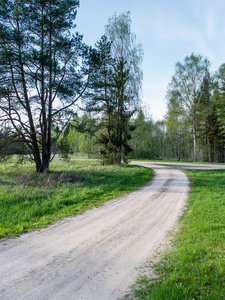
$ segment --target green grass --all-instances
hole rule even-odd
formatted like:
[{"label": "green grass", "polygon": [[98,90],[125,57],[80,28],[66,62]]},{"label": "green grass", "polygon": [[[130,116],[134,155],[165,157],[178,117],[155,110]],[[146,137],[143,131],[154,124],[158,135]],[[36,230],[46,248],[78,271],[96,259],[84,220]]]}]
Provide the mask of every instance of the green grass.
[{"label": "green grass", "polygon": [[157,277],[153,279],[146,277],[141,277],[134,289],[134,294],[126,297],[126,299],[178,299],[182,300],[189,299],[208,299],[212,300],[225,299],[225,170],[209,170],[205,171],[192,171],[187,173],[191,181],[191,190],[187,208],[180,220],[180,225],[179,230],[173,239],[172,248],[164,254],[159,263],[154,264],[154,269]]},{"label": "green grass", "polygon": [[16,166],[12,163],[0,164],[0,238],[5,238],[18,235],[24,232],[45,226],[52,222],[63,218],[81,213],[90,208],[98,206],[109,200],[136,189],[145,184],[153,177],[153,173],[151,169],[130,165],[126,167],[112,166],[101,166],[99,161],[92,161],[78,161],[62,162],[58,161],[51,164],[51,173],[37,174],[34,171],[34,165],[27,163],[23,165]]}]

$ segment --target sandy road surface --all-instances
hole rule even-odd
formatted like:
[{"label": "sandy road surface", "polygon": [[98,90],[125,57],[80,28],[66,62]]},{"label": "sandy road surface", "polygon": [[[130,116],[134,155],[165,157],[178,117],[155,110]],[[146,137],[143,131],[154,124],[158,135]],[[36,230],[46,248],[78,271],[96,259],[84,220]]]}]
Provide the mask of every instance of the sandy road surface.
[{"label": "sandy road surface", "polygon": [[153,181],[145,187],[118,199],[112,201],[100,207],[86,212],[81,215],[56,223],[44,229],[25,234],[18,238],[5,240],[0,242],[0,299],[30,299],[35,300],[54,299],[67,299],[104,300],[121,298],[126,292],[128,288],[134,281],[139,272],[138,268],[154,255],[159,245],[165,241],[166,233],[172,229],[187,200],[188,186],[188,181],[186,176],[181,170],[149,163],[137,162],[137,164],[146,166],[154,169],[156,175]]}]

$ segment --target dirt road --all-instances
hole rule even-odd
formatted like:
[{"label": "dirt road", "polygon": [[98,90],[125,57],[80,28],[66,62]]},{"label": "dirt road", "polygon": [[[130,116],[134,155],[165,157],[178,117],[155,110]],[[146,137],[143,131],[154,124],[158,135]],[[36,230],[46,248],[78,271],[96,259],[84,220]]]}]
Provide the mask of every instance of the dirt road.
[{"label": "dirt road", "polygon": [[56,299],[114,300],[122,297],[140,272],[138,268],[154,255],[159,247],[165,240],[166,235],[174,226],[186,203],[188,190],[188,180],[186,176],[181,170],[149,163],[137,162],[137,164],[152,168],[156,174],[154,180],[145,187],[118,199],[111,201],[100,207],[86,212],[81,215],[56,223],[44,229],[25,234],[18,238],[5,240],[0,242],[0,299],[28,299],[33,300]]}]

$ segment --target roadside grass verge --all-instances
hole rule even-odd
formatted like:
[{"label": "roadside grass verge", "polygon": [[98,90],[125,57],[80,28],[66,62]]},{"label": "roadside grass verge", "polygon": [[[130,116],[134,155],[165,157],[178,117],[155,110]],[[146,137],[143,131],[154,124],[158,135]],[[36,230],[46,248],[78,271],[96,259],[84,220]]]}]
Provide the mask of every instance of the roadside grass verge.
[{"label": "roadside grass verge", "polygon": [[0,164],[0,238],[5,238],[15,236],[27,231],[42,227],[54,221],[81,213],[90,208],[99,206],[108,200],[112,199],[136,189],[150,181],[153,176],[153,171],[147,168],[129,165],[125,167],[113,166],[101,166],[99,161],[92,161],[76,161],[64,162],[60,161],[52,162],[51,167],[51,172],[43,174],[37,174],[34,170],[34,165],[28,162],[22,165],[16,166],[12,163]]},{"label": "roadside grass verge", "polygon": [[191,189],[187,207],[184,213],[180,219],[180,224],[179,229],[172,241],[172,248],[164,253],[160,261],[153,266],[156,277],[152,279],[142,276],[136,284],[132,295],[126,296],[125,299],[166,299],[170,300],[174,299],[178,300],[193,299],[208,299],[212,300],[225,299],[225,170],[208,170],[206,171],[189,171],[187,173],[191,182]]}]

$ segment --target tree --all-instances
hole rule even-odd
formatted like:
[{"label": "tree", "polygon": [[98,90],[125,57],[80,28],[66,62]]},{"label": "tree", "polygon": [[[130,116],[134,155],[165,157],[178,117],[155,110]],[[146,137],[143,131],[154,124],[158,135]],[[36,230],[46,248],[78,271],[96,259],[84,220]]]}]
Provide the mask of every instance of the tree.
[{"label": "tree", "polygon": [[131,137],[130,132],[132,128],[130,125],[129,120],[140,104],[140,96],[142,80],[142,73],[141,66],[143,54],[142,48],[140,44],[136,45],[135,41],[136,37],[131,31],[131,23],[130,12],[117,16],[116,14],[110,18],[106,27],[106,35],[111,43],[111,55],[114,61],[113,68],[113,84],[110,92],[111,108],[111,119],[113,119],[113,128],[111,128],[111,138],[112,142],[111,144],[114,155],[114,163],[121,164],[121,160],[126,161],[127,154],[131,151],[128,141]]},{"label": "tree", "polygon": [[180,110],[184,116],[188,119],[190,124],[192,128],[193,135],[194,153],[194,160],[197,161],[197,113],[199,106],[201,100],[203,96],[202,89],[201,89],[203,81],[205,77],[208,73],[210,64],[208,60],[199,55],[197,56],[192,54],[184,59],[184,63],[177,62],[175,66],[175,75],[173,76],[168,88],[167,97],[168,101],[173,98],[176,102],[176,105]]},{"label": "tree", "polygon": [[201,97],[198,115],[198,119],[199,137],[201,144],[206,146],[208,158],[205,159],[210,162],[214,162],[214,153],[216,138],[218,131],[218,123],[216,109],[216,104],[212,97],[212,79],[209,73],[206,73],[202,83],[201,89],[201,93],[202,97]]},{"label": "tree", "polygon": [[12,141],[10,133],[10,130],[6,128],[2,128],[1,126],[0,137],[0,162],[4,162],[5,161],[9,158],[11,150]]},{"label": "tree", "polygon": [[221,162],[225,162],[225,112],[224,108],[225,100],[225,64],[222,64],[219,68],[217,72],[215,74],[213,80],[213,91],[212,98],[211,100],[214,105],[214,108],[217,119],[216,120],[216,133],[215,140],[217,148],[219,148],[219,159],[217,159]]},{"label": "tree", "polygon": [[214,97],[216,100],[217,106],[218,120],[220,123],[221,127],[224,131],[225,134],[225,112],[224,108],[225,100],[225,64],[222,64],[217,71],[214,76]]},{"label": "tree", "polygon": [[176,94],[171,93],[169,100],[167,104],[167,109],[166,124],[167,130],[170,135],[170,137],[172,140],[172,148],[174,149],[175,155],[173,154],[169,154],[173,156],[171,157],[176,157],[180,162],[181,158],[181,139],[183,128],[184,121],[184,117],[182,116],[182,112],[178,106],[177,105],[177,101]]},{"label": "tree", "polygon": [[37,172],[48,171],[50,162],[52,158],[52,126],[58,126],[64,130],[74,112],[73,106],[85,91],[87,71],[84,63],[87,59],[88,51],[82,43],[82,37],[77,33],[70,35],[71,30],[75,28],[74,22],[79,4],[79,0],[5,0],[1,2],[0,13],[0,93],[1,101],[0,108],[2,112],[2,121],[9,123],[20,136],[31,151],[32,157],[35,162]]},{"label": "tree", "polygon": [[[114,101],[112,97],[111,97],[114,84],[113,71],[114,60],[111,55],[111,42],[107,38],[105,34],[96,44],[95,53],[96,56],[94,62],[95,71],[91,74],[90,78],[87,92],[85,93],[86,103],[85,110],[91,112],[95,112],[96,119],[100,119],[100,123],[96,120],[99,124],[96,128],[96,133],[98,130],[98,142],[102,147],[101,153],[103,156],[107,154],[105,152],[108,147],[113,156],[116,156],[117,150],[112,137],[113,124],[111,119],[114,108]],[[105,130],[101,130],[103,127]]]},{"label": "tree", "polygon": [[140,158],[144,159],[145,158],[149,158],[149,149],[146,149],[146,142],[148,139],[150,131],[151,131],[148,125],[148,121],[147,121],[143,111],[141,109],[138,113],[137,117],[133,120],[132,119],[132,123],[135,129],[133,130],[132,134],[132,138],[130,142],[131,148],[132,146],[132,151],[131,156],[138,159]]}]

